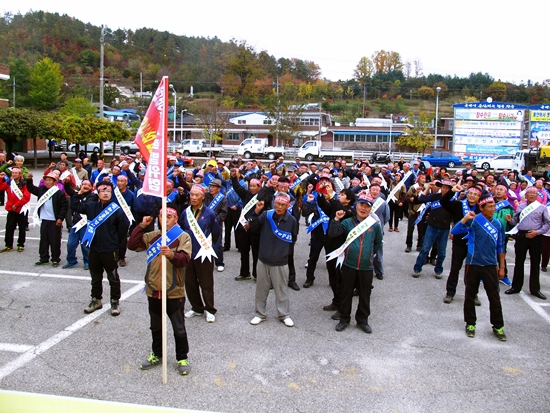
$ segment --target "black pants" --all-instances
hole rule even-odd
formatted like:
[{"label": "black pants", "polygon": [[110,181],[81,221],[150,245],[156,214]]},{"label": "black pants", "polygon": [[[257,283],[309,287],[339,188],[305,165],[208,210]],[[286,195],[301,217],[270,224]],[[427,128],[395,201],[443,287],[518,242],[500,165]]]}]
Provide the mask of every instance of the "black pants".
[{"label": "black pants", "polygon": [[337,258],[332,260],[328,261],[327,260],[326,265],[329,278],[329,284],[332,290],[333,294],[332,304],[339,307],[341,299],[340,300],[342,277],[341,272],[341,268],[336,267]]},{"label": "black pants", "polygon": [[480,281],[482,281],[489,300],[490,320],[492,326],[498,329],[504,326],[502,308],[499,293],[499,281],[496,266],[484,266],[466,265],[465,276],[465,285],[466,283],[464,306],[464,320],[467,325],[476,325],[476,312],[474,299],[478,293]]},{"label": "black pants", "polygon": [[[412,248],[413,242],[413,236],[415,227],[414,223],[418,217],[418,214],[410,214],[408,217],[407,234],[406,239],[406,243],[407,247]],[[422,247],[423,241],[424,236],[426,231],[427,225],[425,221],[422,221],[416,226],[418,235],[417,238],[417,242],[416,247]]]},{"label": "black pants", "polygon": [[446,285],[447,295],[453,297],[455,296],[459,278],[459,273],[462,267],[464,261],[467,255],[468,249],[467,242],[460,238],[463,235],[453,236],[452,247],[451,266]]},{"label": "black pants", "polygon": [[531,263],[529,284],[530,292],[540,292],[540,282],[539,278],[540,274],[540,268],[542,249],[542,236],[540,235],[530,239],[525,236],[527,232],[525,231],[519,231],[516,236],[515,247],[515,259],[514,272],[512,284],[512,288],[519,291],[522,289],[524,280],[524,264],[526,257],[528,251],[529,253]]},{"label": "black pants", "polygon": [[[175,342],[176,356],[177,361],[187,359],[188,355],[189,347],[185,325],[184,307],[185,301],[185,297],[176,299],[167,299],[166,308],[167,314],[170,319],[172,325]],[[160,358],[163,357],[162,348],[162,301],[159,299],[148,297],[148,303],[150,318],[150,327],[152,335],[152,350],[153,354]]]},{"label": "black pants", "polygon": [[102,281],[103,279],[103,271],[105,271],[109,282],[111,291],[110,296],[111,300],[119,300],[121,295],[120,279],[117,271],[118,265],[118,252],[108,252],[100,253],[91,249],[89,252],[89,268],[91,276],[91,283],[92,287],[91,292],[91,298],[102,299],[103,289]]},{"label": "black pants", "polygon": [[6,224],[5,241],[5,246],[8,247],[13,248],[14,234],[17,226],[19,227],[17,246],[24,247],[26,239],[26,225],[27,219],[25,214],[20,214],[10,210],[7,214]]},{"label": "black pants", "polygon": [[294,248],[295,244],[291,244],[291,250],[289,254],[288,260],[289,278],[289,284],[292,283],[296,282],[296,273],[294,261]]},{"label": "black pants", "polygon": [[[50,249],[51,251],[51,258],[52,262],[60,262],[62,233],[62,226],[57,226],[56,221],[46,220],[42,220],[41,223],[40,232],[39,253],[41,262],[48,262],[50,258]],[[25,230],[25,225],[23,225],[23,230]]]},{"label": "black pants", "polygon": [[193,311],[200,313],[204,313],[205,310],[212,314],[215,314],[217,310],[214,306],[214,279],[213,275],[214,267],[214,262],[206,258],[203,263],[200,259],[191,259],[186,269],[185,288],[187,295]]},{"label": "black pants", "polygon": [[252,249],[252,258],[253,262],[252,273],[253,277],[257,279],[257,266],[259,251],[259,246],[260,238],[259,234],[252,234],[249,232],[244,230],[240,224],[237,228],[237,246],[240,252],[241,257],[240,276],[250,276],[250,249]]},{"label": "black pants", "polygon": [[237,231],[232,231],[235,226],[238,222],[239,216],[240,218],[241,209],[231,210],[233,209],[228,208],[228,212],[225,223],[224,245],[224,249],[229,249],[231,246],[231,236],[232,232],[234,232],[235,245],[237,245],[236,238],[236,232]]},{"label": "black pants", "polygon": [[127,248],[127,244],[128,238],[125,236],[119,240],[119,246],[118,259],[121,260],[126,258]]},{"label": "black pants", "polygon": [[392,228],[398,228],[399,221],[402,215],[402,207],[397,204],[393,202],[390,202],[389,205],[390,210],[389,227]]},{"label": "black pants", "polygon": [[339,306],[340,318],[340,322],[349,323],[351,319],[351,311],[353,295],[353,291],[357,285],[359,295],[359,300],[355,318],[358,325],[368,324],[368,319],[370,315],[370,301],[371,289],[373,278],[373,270],[357,270],[343,265],[342,270],[341,302]]},{"label": "black pants", "polygon": [[[325,246],[325,243],[315,238],[311,238],[310,247],[310,251],[308,261],[308,266],[306,272],[306,278],[309,280],[314,280],[316,275],[314,275],[316,268],[317,262],[319,259],[321,252]],[[325,251],[326,253],[326,248]]]}]

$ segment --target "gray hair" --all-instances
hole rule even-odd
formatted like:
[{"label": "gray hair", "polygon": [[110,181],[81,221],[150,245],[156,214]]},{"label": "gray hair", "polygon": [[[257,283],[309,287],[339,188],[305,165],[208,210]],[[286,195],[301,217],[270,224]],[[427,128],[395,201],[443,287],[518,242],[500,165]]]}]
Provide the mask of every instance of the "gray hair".
[{"label": "gray hair", "polygon": [[24,163],[25,159],[24,157],[20,155],[16,155],[14,158],[14,162],[17,161],[23,161]]}]

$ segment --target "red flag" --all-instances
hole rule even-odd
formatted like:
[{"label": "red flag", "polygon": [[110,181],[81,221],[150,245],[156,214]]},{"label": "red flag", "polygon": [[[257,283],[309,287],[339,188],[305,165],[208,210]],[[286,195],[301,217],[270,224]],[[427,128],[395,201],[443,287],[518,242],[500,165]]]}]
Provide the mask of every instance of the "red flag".
[{"label": "red flag", "polygon": [[163,77],[136,135],[135,142],[139,147],[141,152],[147,163],[142,189],[143,193],[161,197],[165,196],[166,171],[167,159],[167,144],[168,138],[167,134],[168,114],[168,77]]}]

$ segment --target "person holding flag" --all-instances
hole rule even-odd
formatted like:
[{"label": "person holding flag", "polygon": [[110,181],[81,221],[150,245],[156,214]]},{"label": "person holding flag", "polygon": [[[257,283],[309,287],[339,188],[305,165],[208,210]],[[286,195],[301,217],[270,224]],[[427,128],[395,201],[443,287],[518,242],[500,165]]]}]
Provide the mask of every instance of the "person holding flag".
[{"label": "person holding flag", "polygon": [[192,242],[192,258],[187,268],[185,286],[192,309],[184,315],[188,318],[205,315],[207,322],[211,323],[215,321],[216,308],[214,306],[214,279],[213,275],[214,265],[214,260],[217,256],[213,248],[221,234],[216,213],[204,204],[205,194],[205,188],[199,185],[194,185],[190,192],[190,206],[184,210],[179,219],[179,225],[190,235]]},{"label": "person holding flag", "polygon": [[505,262],[504,241],[506,237],[503,227],[499,220],[494,218],[495,202],[491,195],[487,194],[479,197],[480,214],[470,210],[456,223],[451,232],[456,237],[462,237],[466,232],[467,249],[465,279],[464,320],[466,324],[466,335],[471,338],[475,337],[476,325],[476,316],[475,303],[481,280],[490,303],[490,319],[494,333],[500,341],[507,341],[503,328],[504,324],[501,303],[499,293],[499,280],[505,276]]},{"label": "person holding flag", "polygon": [[56,267],[59,266],[61,253],[62,225],[68,210],[68,203],[63,192],[57,187],[58,177],[56,173],[52,172],[47,175],[43,176],[44,182],[43,186],[36,187],[33,183],[33,175],[29,172],[26,182],[28,191],[39,198],[38,203],[33,214],[33,225],[40,224],[40,238],[39,251],[40,257],[39,261],[34,264],[37,266],[48,265],[51,251],[52,266]]},{"label": "person holding flag", "polygon": [[[166,256],[167,313],[172,325],[175,343],[176,356],[178,371],[181,375],[187,375],[190,371],[188,360],[189,345],[185,325],[184,307],[185,303],[185,288],[186,268],[191,260],[192,246],[190,236],[177,224],[178,218],[178,212],[173,208],[166,208],[166,245],[162,247],[161,240],[162,231],[145,232],[153,220],[150,216],[143,217],[142,221],[133,231],[128,242],[128,248],[137,252],[147,250],[147,269],[145,275],[145,289],[148,300],[148,304],[152,337],[152,350],[148,358],[140,364],[140,369],[145,370],[161,364],[163,355],[162,350],[162,312],[161,308],[162,292],[161,288],[162,268],[162,256]],[[158,218],[162,223],[162,210]]]},{"label": "person holding flag", "polygon": [[288,327],[293,327],[294,323],[290,316],[288,292],[289,271],[288,266],[289,256],[292,252],[293,246],[297,239],[298,229],[298,224],[296,220],[288,211],[291,199],[289,194],[280,192],[273,201],[274,209],[263,212],[264,201],[258,201],[255,205],[253,214],[249,224],[251,233],[259,234],[260,238],[259,258],[255,299],[256,316],[249,322],[253,325],[257,325],[266,320],[267,316],[266,309],[266,304],[271,285],[274,290],[278,319]]},{"label": "person holding flag", "polygon": [[15,229],[18,225],[19,231],[17,245],[17,252],[23,252],[26,239],[26,232],[27,222],[26,213],[30,199],[30,193],[26,187],[26,183],[22,176],[22,170],[14,166],[11,170],[11,178],[8,183],[5,172],[0,172],[0,191],[6,191],[7,195],[7,200],[5,206],[7,212],[5,236],[4,238],[5,246],[0,252],[3,253],[13,251],[13,245]]},{"label": "person holding flag", "polygon": [[101,180],[96,186],[99,202],[85,202],[81,199],[74,198],[78,202],[71,206],[74,212],[87,215],[88,222],[82,242],[90,248],[89,255],[89,267],[91,278],[91,301],[84,311],[86,313],[91,313],[103,307],[102,303],[103,287],[103,273],[105,270],[111,289],[110,294],[111,316],[118,316],[120,312],[120,301],[121,292],[119,275],[117,271],[120,239],[127,236],[129,225],[128,219],[120,206],[112,200],[113,190],[113,183]]},{"label": "person holding flag", "polygon": [[350,324],[353,292],[357,285],[359,296],[359,302],[355,316],[357,327],[366,333],[373,333],[368,323],[368,319],[370,315],[370,299],[373,277],[373,259],[383,242],[382,229],[377,214],[371,214],[374,200],[371,196],[362,192],[357,198],[355,204],[356,216],[342,220],[346,215],[346,211],[342,209],[335,212],[334,218],[330,224],[328,232],[329,238],[335,238],[347,233],[347,238],[344,244],[327,256],[327,261],[338,258],[338,264],[342,261],[342,282],[340,291],[339,322],[334,329],[339,332],[343,331]]}]

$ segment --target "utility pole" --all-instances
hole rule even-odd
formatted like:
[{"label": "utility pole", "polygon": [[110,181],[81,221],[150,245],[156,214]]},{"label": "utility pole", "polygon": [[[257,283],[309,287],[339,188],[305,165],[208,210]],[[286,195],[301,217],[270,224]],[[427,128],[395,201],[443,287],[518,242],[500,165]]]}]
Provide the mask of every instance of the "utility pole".
[{"label": "utility pole", "polygon": [[12,102],[13,104],[13,108],[17,107],[16,106],[16,93],[15,95],[16,88],[16,84],[15,77],[13,77],[13,81],[12,85],[13,89],[13,98]]},{"label": "utility pole", "polygon": [[278,76],[277,74],[276,82],[276,86],[277,104],[277,110],[276,129],[276,141],[275,146],[278,146],[279,140],[279,119],[281,115],[280,101],[279,98],[279,85]]}]

